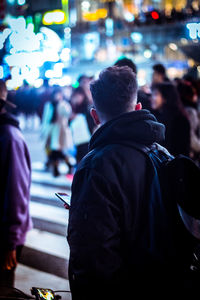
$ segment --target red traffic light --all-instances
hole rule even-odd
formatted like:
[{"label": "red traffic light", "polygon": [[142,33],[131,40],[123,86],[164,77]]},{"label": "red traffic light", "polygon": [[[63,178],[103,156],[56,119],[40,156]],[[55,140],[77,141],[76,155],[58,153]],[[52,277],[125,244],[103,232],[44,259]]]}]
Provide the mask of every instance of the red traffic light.
[{"label": "red traffic light", "polygon": [[159,15],[156,11],[152,11],[151,14],[152,18],[156,20],[159,19]]}]

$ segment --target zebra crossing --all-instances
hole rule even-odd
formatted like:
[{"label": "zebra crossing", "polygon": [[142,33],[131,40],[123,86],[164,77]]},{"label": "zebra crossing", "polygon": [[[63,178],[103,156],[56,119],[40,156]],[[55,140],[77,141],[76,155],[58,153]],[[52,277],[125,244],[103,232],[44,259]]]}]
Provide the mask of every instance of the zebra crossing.
[{"label": "zebra crossing", "polygon": [[[33,162],[32,171],[31,198],[30,207],[30,212],[33,223],[33,228],[28,232],[25,244],[20,261],[16,270],[16,274],[15,287],[25,292],[30,294],[30,288],[34,286],[46,288],[50,288],[54,290],[69,290],[68,273],[69,248],[66,237],[69,211],[64,208],[63,204],[55,195],[56,192],[63,192],[70,193],[72,178],[67,178],[65,170],[61,176],[54,178],[50,172],[43,171],[43,166]],[[71,299],[70,293],[61,293],[62,299],[67,300]]]}]

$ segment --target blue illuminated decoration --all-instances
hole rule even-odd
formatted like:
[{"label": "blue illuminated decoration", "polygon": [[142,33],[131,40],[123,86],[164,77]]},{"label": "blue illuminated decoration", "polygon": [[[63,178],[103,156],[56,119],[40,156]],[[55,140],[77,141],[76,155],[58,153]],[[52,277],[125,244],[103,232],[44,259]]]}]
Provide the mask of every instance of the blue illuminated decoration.
[{"label": "blue illuminated decoration", "polygon": [[195,39],[200,38],[200,23],[188,23],[186,26],[189,31],[189,35],[191,39]]},{"label": "blue illuminated decoration", "polygon": [[105,22],[106,31],[106,35],[109,36],[113,36],[114,32],[114,23],[112,19],[111,18],[107,18]]},{"label": "blue illuminated decoration", "polygon": [[134,41],[132,42],[139,43],[142,41],[143,37],[143,35],[139,32],[133,32],[134,33],[130,33],[132,34],[130,35],[132,40]]}]

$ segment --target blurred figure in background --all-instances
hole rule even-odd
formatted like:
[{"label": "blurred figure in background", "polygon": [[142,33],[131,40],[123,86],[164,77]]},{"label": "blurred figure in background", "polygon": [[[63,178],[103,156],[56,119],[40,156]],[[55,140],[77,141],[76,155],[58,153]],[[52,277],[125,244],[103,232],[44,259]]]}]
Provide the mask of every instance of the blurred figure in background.
[{"label": "blurred figure in background", "polygon": [[47,150],[48,158],[47,165],[53,165],[53,175],[56,177],[60,175],[59,170],[59,163],[62,159],[65,161],[68,167],[68,173],[72,173],[73,167],[69,160],[69,156],[67,150],[73,147],[72,137],[70,129],[68,125],[69,118],[71,114],[71,107],[68,102],[64,101],[62,92],[61,88],[55,88],[52,94],[51,102],[47,103],[44,111],[43,122],[43,135],[45,138],[45,147]]},{"label": "blurred figure in background", "polygon": [[198,112],[198,97],[197,92],[194,87],[190,82],[183,80],[178,82],[177,87],[182,102],[188,115],[190,123],[190,157],[199,164],[200,164],[200,120]]},{"label": "blurred figure in background", "polygon": [[10,106],[14,107],[14,105],[6,100],[7,98],[7,89],[5,83],[0,79],[0,198],[1,202],[0,213],[0,234],[1,238],[0,249],[0,285],[14,286],[14,277],[15,271],[25,240],[27,232],[32,226],[29,210],[31,175],[31,164],[29,152],[26,144],[19,128],[19,123],[15,117],[6,111],[6,107]]},{"label": "blurred figure in background", "polygon": [[166,128],[166,132],[165,141],[161,144],[166,147],[171,154],[175,156],[181,154],[189,156],[190,150],[190,124],[183,106],[180,100],[179,95],[176,88],[173,84],[165,82],[166,83],[157,83],[152,86],[152,105],[153,113],[156,117],[159,122],[164,124]]},{"label": "blurred figure in background", "polygon": [[168,80],[166,73],[166,69],[163,64],[159,64],[161,63],[153,65],[152,83],[153,84],[167,82],[165,81],[169,82],[169,78]]},{"label": "blurred figure in background", "polygon": [[[91,117],[89,114],[88,104],[88,100],[82,87],[77,87],[72,93],[70,101],[72,108],[72,113],[70,121],[70,127],[72,131],[73,141],[76,148],[76,155],[77,165],[83,157],[87,154],[89,141],[93,130],[92,126],[90,125]],[[92,119],[92,124],[94,124],[93,120]],[[88,121],[89,118],[89,123]]]},{"label": "blurred figure in background", "polygon": [[93,103],[92,96],[90,90],[90,84],[93,78],[94,77],[89,77],[85,75],[81,75],[78,79],[79,87],[83,88],[84,91],[88,101],[88,104],[92,104]]}]

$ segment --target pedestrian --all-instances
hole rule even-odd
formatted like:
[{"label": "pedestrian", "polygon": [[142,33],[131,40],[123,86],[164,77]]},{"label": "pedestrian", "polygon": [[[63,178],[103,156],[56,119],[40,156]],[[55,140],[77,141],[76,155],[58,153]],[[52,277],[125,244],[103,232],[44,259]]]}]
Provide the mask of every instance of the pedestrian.
[{"label": "pedestrian", "polygon": [[70,126],[72,133],[73,141],[76,148],[76,157],[77,165],[81,160],[88,152],[88,146],[92,131],[94,130],[95,124],[90,114],[89,116],[88,100],[83,88],[79,87],[73,90],[70,101],[72,108],[72,113],[70,121]]},{"label": "pedestrian", "polygon": [[56,177],[60,175],[59,169],[59,165],[60,161],[65,161],[68,167],[68,172],[69,174],[73,172],[73,166],[70,161],[70,156],[68,150],[73,148],[72,134],[68,124],[72,109],[70,104],[63,99],[62,88],[55,88],[52,94],[51,104],[49,103],[46,110],[47,112],[47,117],[48,121],[46,123],[46,136],[45,147],[49,149],[49,164],[53,166],[53,176]]},{"label": "pedestrian", "polygon": [[88,104],[92,104],[93,103],[91,94],[90,89],[90,82],[92,81],[93,77],[93,76],[90,77],[84,74],[80,75],[78,79],[79,87],[83,88],[84,91],[87,98]]},{"label": "pedestrian", "polygon": [[165,140],[161,143],[171,154],[175,156],[181,154],[188,156],[190,155],[190,123],[186,112],[183,106],[181,101],[177,90],[175,86],[169,82],[165,82],[152,85],[152,105],[153,113],[159,122],[164,124],[166,128]]},{"label": "pedestrian", "polygon": [[7,101],[7,89],[4,81],[0,79],[0,198],[1,202],[0,217],[0,234],[1,238],[0,249],[0,285],[9,286],[14,286],[14,279],[15,271],[25,240],[27,232],[32,226],[29,210],[30,189],[31,179],[31,164],[29,152],[19,127],[19,123],[14,116],[6,111],[6,107],[14,107],[13,103]]},{"label": "pedestrian", "polygon": [[166,74],[166,69],[164,65],[160,63],[156,63],[158,64],[154,64],[153,66],[152,83],[153,84],[167,82],[169,82],[169,80]]},{"label": "pedestrian", "polygon": [[[127,299],[144,299],[152,297],[160,300],[164,296],[175,295],[177,290],[184,285],[182,281],[180,265],[186,263],[181,259],[185,249],[177,252],[176,243],[179,244],[179,239],[173,244],[171,240],[176,231],[175,227],[172,236],[163,234],[162,228],[172,231],[160,214],[171,213],[165,207],[164,203],[157,202],[150,190],[153,178],[154,171],[148,157],[143,153],[135,148],[136,144],[149,147],[153,144],[162,142],[165,135],[165,128],[149,111],[141,109],[141,104],[137,102],[137,83],[135,73],[128,67],[120,67],[114,66],[106,69],[101,72],[98,79],[91,83],[91,91],[95,107],[90,110],[95,122],[99,127],[92,136],[89,146],[89,152],[80,163],[74,176],[72,187],[71,206],[69,212],[68,241],[70,249],[69,270],[69,280],[73,300],[112,299],[118,300]],[[163,254],[159,246],[164,242],[167,246]],[[169,253],[174,253],[167,262],[164,258]],[[160,191],[159,186],[155,185],[155,194]],[[154,230],[158,233],[156,237]]]},{"label": "pedestrian", "polygon": [[198,109],[198,99],[197,92],[191,83],[187,81],[183,80],[181,80],[177,85],[178,93],[179,91],[180,98],[184,107],[187,112],[190,124],[190,156],[196,163],[200,165],[200,119]]}]

